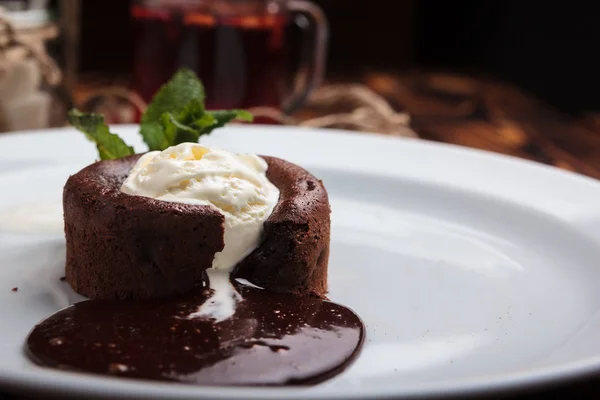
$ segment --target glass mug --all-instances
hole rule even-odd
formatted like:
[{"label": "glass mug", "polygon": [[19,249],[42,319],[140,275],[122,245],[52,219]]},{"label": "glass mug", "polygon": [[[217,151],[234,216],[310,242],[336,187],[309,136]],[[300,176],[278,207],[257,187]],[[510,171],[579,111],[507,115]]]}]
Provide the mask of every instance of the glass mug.
[{"label": "glass mug", "polygon": [[[250,108],[260,106],[276,107],[288,113],[300,107],[312,89],[320,84],[324,76],[328,36],[328,26],[325,16],[318,6],[306,0],[192,0],[184,1],[162,0],[142,0],[133,2],[131,10],[134,32],[133,88],[144,100],[149,101],[161,85],[180,67],[187,67],[195,71],[203,82],[207,93],[206,104],[208,109]],[[300,45],[294,46],[294,32],[302,32]]]}]

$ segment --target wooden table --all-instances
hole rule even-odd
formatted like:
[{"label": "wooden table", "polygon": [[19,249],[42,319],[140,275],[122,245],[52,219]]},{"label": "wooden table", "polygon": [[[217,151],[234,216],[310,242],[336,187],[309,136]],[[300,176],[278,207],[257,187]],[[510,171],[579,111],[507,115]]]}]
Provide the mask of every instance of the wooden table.
[{"label": "wooden table", "polygon": [[[411,127],[424,139],[456,144],[510,155],[540,162],[600,179],[600,116],[590,115],[576,119],[562,114],[514,87],[487,79],[477,79],[439,73],[414,72],[400,75],[381,73],[365,75],[362,80],[366,85],[385,97],[396,109],[408,112],[411,117]],[[550,394],[559,398],[590,399],[600,399],[600,377],[563,385],[543,388],[527,394],[512,395],[506,393],[507,398],[529,400],[547,399]],[[24,397],[3,397],[0,393],[0,398],[25,399]],[[488,395],[476,398],[492,398]]]},{"label": "wooden table", "polygon": [[515,87],[486,79],[477,79],[439,73],[416,73],[402,75],[384,74],[372,74],[364,76],[364,81],[368,86],[388,99],[396,108],[404,110],[412,116],[411,127],[424,139],[456,144],[510,155],[537,161],[600,179],[600,114],[576,118],[565,115],[549,107]]}]

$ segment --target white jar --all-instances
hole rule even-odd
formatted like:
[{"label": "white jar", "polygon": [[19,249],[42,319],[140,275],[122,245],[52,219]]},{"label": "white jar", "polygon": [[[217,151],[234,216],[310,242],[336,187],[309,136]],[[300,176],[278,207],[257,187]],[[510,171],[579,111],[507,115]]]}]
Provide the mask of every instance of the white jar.
[{"label": "white jar", "polygon": [[61,77],[60,71],[54,62],[47,54],[45,50],[45,42],[57,36],[58,28],[52,24],[45,9],[37,9],[13,11],[7,11],[0,8],[0,61],[0,132],[46,128],[50,126],[50,111],[52,107],[53,96],[48,90],[60,83]]}]

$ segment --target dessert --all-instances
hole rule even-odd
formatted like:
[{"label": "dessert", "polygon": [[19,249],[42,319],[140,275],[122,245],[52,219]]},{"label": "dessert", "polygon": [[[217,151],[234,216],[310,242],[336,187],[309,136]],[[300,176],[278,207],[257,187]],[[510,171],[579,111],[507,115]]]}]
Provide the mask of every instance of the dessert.
[{"label": "dessert", "polygon": [[211,149],[199,144],[184,143],[162,151],[97,162],[70,177],[64,188],[64,212],[67,249],[66,278],[75,291],[90,298],[153,298],[185,293],[195,286],[206,284],[206,269],[229,272],[236,266],[235,276],[245,278],[257,285],[273,291],[324,296],[327,286],[327,268],[329,240],[329,206],[326,192],[321,182],[301,168],[278,158],[246,155],[237,156],[219,149]]},{"label": "dessert", "polygon": [[194,74],[184,69],[159,91],[141,119],[140,132],[150,151],[139,155],[105,125],[102,115],[70,112],[70,122],[96,144],[101,160],[72,175],[64,186],[63,201],[67,258],[65,284],[91,299],[69,306],[37,324],[27,337],[26,352],[32,361],[46,367],[123,377],[173,381],[203,385],[284,385],[317,383],[342,371],[356,357],[364,341],[364,324],[352,310],[326,300],[330,234],[330,208],[324,183],[299,166],[276,157],[234,153],[196,143],[200,137],[235,119],[251,120],[249,114],[241,110],[205,111],[203,102],[204,90]]}]

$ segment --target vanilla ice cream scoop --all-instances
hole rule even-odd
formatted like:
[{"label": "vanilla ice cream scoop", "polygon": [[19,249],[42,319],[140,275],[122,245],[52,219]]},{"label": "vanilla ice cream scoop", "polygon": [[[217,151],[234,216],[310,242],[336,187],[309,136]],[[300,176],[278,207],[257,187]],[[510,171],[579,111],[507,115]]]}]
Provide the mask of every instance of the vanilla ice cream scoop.
[{"label": "vanilla ice cream scoop", "polygon": [[264,222],[270,215],[279,199],[279,190],[266,178],[267,162],[256,155],[239,155],[215,148],[211,148],[195,143],[184,143],[169,148],[161,152],[155,151],[147,153],[140,158],[121,187],[121,191],[127,194],[148,197],[164,201],[211,206],[223,214],[225,219],[224,234],[224,249],[215,255],[212,268],[216,270],[231,271],[235,265],[253,251],[259,244]]}]

